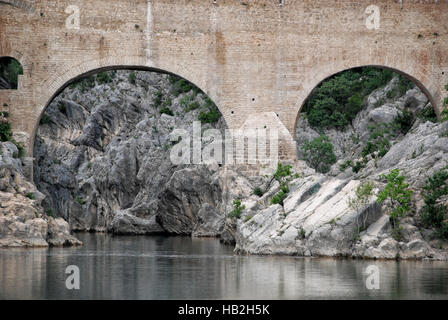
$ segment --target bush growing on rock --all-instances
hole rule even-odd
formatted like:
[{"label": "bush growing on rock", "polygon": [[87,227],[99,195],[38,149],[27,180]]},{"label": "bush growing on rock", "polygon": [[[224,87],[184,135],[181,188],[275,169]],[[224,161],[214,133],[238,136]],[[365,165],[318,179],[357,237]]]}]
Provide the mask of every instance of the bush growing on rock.
[{"label": "bush growing on rock", "polygon": [[242,205],[242,203],[240,199],[235,199],[233,202],[233,210],[229,213],[229,217],[232,218],[240,219],[242,211],[245,209],[245,205]]},{"label": "bush growing on rock", "polygon": [[407,91],[411,89],[415,86],[413,82],[407,78],[401,75],[399,75],[399,79],[397,84],[397,88],[400,94],[401,95],[405,94]]},{"label": "bush growing on rock", "polygon": [[115,75],[116,74],[112,71],[107,71],[103,72],[99,72],[96,76],[96,79],[97,83],[101,85],[102,84],[110,83],[112,82]]},{"label": "bush growing on rock", "polygon": [[[303,109],[310,125],[315,128],[322,129],[328,129],[335,128],[344,129],[356,116],[358,112],[362,110],[364,97],[373,91],[387,84],[393,78],[394,73],[389,70],[370,67],[364,67],[350,70],[336,75],[328,79],[315,89],[307,100]],[[407,87],[407,82],[403,81],[403,86]]]},{"label": "bush growing on rock", "polygon": [[259,197],[263,196],[264,192],[263,191],[260,187],[256,187],[253,192],[253,194]]},{"label": "bush growing on rock", "polygon": [[7,118],[3,116],[3,120],[1,116],[0,117],[0,142],[7,142],[7,141],[11,142],[17,146],[18,152],[13,155],[14,158],[20,158],[24,156],[25,154],[25,149],[22,144],[18,143],[17,141],[12,138],[13,136],[10,123],[5,119]]},{"label": "bush growing on rock", "polygon": [[131,84],[135,84],[136,82],[136,76],[135,72],[131,72],[128,77],[128,79]]},{"label": "bush growing on rock", "polygon": [[407,134],[411,128],[414,123],[414,118],[413,114],[406,109],[405,108],[402,112],[398,113],[394,121],[396,123],[397,127],[403,134]]},{"label": "bush growing on rock", "polygon": [[448,208],[442,199],[448,195],[448,170],[442,170],[436,172],[430,177],[427,180],[422,193],[423,198],[425,203],[420,213],[423,223],[427,227],[431,227],[436,229],[436,235],[441,238],[448,240],[448,220],[447,218]]},{"label": "bush growing on rock", "polygon": [[336,157],[333,151],[333,146],[327,136],[323,135],[305,143],[302,148],[303,154],[303,159],[313,168],[317,171],[323,173],[327,173],[330,169],[331,165],[336,164]]},{"label": "bush growing on rock", "polygon": [[153,103],[155,108],[158,108],[162,103],[163,94],[161,90],[158,90],[153,96]]},{"label": "bush growing on rock", "polygon": [[426,121],[430,121],[434,123],[435,123],[438,121],[437,116],[435,112],[433,107],[430,105],[429,105],[417,113],[417,117]]},{"label": "bush growing on rock", "polygon": [[209,97],[205,98],[205,105],[203,106],[203,110],[199,113],[198,120],[202,122],[201,123],[205,124],[206,123],[214,123],[218,122],[221,117],[221,114],[218,109],[214,103]]},{"label": "bush growing on rock", "polygon": [[[374,194],[373,193],[374,184],[370,181],[367,181],[360,184],[357,188],[355,192],[355,196],[348,199],[348,206],[353,210],[359,214],[369,203]],[[365,215],[362,227],[366,227],[366,221],[369,216]],[[358,233],[360,230],[360,225],[357,219],[357,225]]]},{"label": "bush growing on rock", "polygon": [[[441,121],[448,121],[448,95],[444,100],[443,105],[443,109],[441,113]],[[445,89],[448,93],[448,83],[445,87]]]},{"label": "bush growing on rock", "polygon": [[289,186],[285,183],[281,185],[281,190],[276,195],[275,194],[271,200],[271,204],[279,204],[283,206],[284,205],[283,201],[287,198],[290,190],[289,191]]},{"label": "bush growing on rock", "polygon": [[10,140],[12,136],[11,126],[9,122],[5,121],[4,122],[0,122],[0,140],[1,142],[5,142]]},{"label": "bush growing on rock", "polygon": [[170,81],[172,85],[172,87],[171,91],[173,95],[178,96],[183,93],[186,93],[194,89],[194,85],[193,85],[189,82],[188,81],[176,76],[170,76]]},{"label": "bush growing on rock", "polygon": [[394,231],[394,237],[399,238],[401,233],[399,223],[399,218],[405,216],[409,212],[411,208],[411,204],[412,190],[410,189],[408,184],[404,182],[406,176],[400,175],[399,169],[393,169],[389,174],[380,176],[388,181],[383,190],[379,193],[377,201],[381,204],[387,200],[391,202],[391,211],[389,212],[391,223],[393,227]]},{"label": "bush growing on rock", "polygon": [[393,131],[390,127],[393,125],[385,123],[381,123],[377,125],[373,125],[369,127],[369,138],[363,150],[362,151],[362,155],[364,158],[370,155],[374,157],[383,157],[389,150],[391,146],[389,139],[394,137]]},{"label": "bush growing on rock", "polygon": [[281,183],[284,182],[285,178],[289,177],[291,174],[292,165],[283,165],[282,163],[278,163],[276,172],[274,173],[273,178]]},{"label": "bush growing on rock", "polygon": [[32,193],[28,193],[27,192],[26,197],[32,200],[36,199],[35,198],[35,195]]},{"label": "bush growing on rock", "polygon": [[166,114],[171,116],[175,116],[174,115],[173,111],[169,108],[165,106],[166,107],[164,107],[160,110],[160,114]]}]

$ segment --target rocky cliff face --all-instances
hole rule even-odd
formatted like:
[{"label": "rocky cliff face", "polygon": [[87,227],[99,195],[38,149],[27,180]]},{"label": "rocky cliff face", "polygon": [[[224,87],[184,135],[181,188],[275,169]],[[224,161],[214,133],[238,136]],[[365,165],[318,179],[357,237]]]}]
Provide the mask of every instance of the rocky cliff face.
[{"label": "rocky cliff face", "polygon": [[[433,231],[423,228],[418,213],[422,206],[422,199],[419,193],[426,179],[433,173],[446,167],[448,163],[448,153],[447,123],[434,123],[418,116],[431,107],[425,95],[416,86],[395,99],[388,98],[388,93],[397,86],[397,77],[385,87],[377,90],[368,96],[365,107],[356,117],[351,126],[344,130],[331,129],[319,132],[309,126],[305,117],[300,118],[297,131],[297,140],[299,148],[307,141],[324,134],[328,136],[338,160],[326,175],[317,173],[300,160],[294,164],[292,174],[297,171],[301,176],[289,183],[290,191],[283,204],[266,205],[267,199],[272,198],[272,194],[281,190],[278,181],[271,185],[268,193],[259,198],[253,196],[243,202],[246,208],[236,228],[236,250],[243,253],[258,254],[285,254],[311,256],[337,256],[392,259],[419,259],[423,258],[447,260],[447,243],[435,238]],[[403,173],[414,192],[413,200],[414,206],[411,211],[400,223],[400,239],[396,240],[393,231],[388,213],[390,204],[380,206],[375,195],[384,187],[385,181],[380,177],[393,169],[399,169]],[[382,156],[363,157],[362,152],[371,138],[371,128],[393,123],[398,113],[406,109],[416,120],[406,133],[402,132],[388,136],[390,146]],[[349,199],[353,199],[357,188],[361,181],[371,180],[374,184],[373,195],[361,210],[356,211],[349,206]],[[349,161],[353,163],[357,161],[363,165],[353,170],[353,165],[341,166]]]},{"label": "rocky cliff face", "polygon": [[18,157],[19,152],[16,146],[10,142],[0,143],[0,247],[16,247],[27,246],[31,247],[62,246],[80,245],[82,243],[72,236],[71,237],[68,223],[62,219],[49,216],[44,213],[41,203],[45,196],[37,190],[34,184],[26,180],[22,172],[21,160]]},{"label": "rocky cliff face", "polygon": [[[68,220],[74,231],[109,231],[119,234],[146,234],[161,233],[217,235],[223,226],[222,212],[218,208],[219,216],[211,211],[221,200],[221,188],[207,168],[173,165],[169,157],[173,144],[170,140],[170,135],[174,129],[184,129],[190,132],[200,113],[213,109],[205,95],[182,80],[161,74],[146,72],[119,71],[106,73],[80,82],[66,89],[48,108],[38,132],[35,147],[35,183],[46,196],[44,203],[45,208]],[[222,119],[211,124],[203,123],[202,130],[213,128],[221,130],[225,127]]]}]

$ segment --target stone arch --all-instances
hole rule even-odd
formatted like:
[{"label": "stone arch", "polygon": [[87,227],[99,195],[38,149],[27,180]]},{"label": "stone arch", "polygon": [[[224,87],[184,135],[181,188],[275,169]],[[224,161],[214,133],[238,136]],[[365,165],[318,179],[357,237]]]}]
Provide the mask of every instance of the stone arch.
[{"label": "stone arch", "polygon": [[383,65],[368,64],[366,65],[360,65],[342,69],[336,72],[328,73],[325,77],[312,82],[310,86],[306,92],[306,96],[301,99],[296,106],[297,111],[293,129],[293,139],[295,140],[297,125],[300,115],[302,109],[312,92],[316,88],[325,81],[333,76],[343,72],[358,68],[367,67],[373,67],[377,68],[390,70],[396,73],[401,75],[410,80],[418,86],[423,93],[427,96],[433,107],[438,117],[440,116],[440,109],[438,108],[437,99],[433,96],[428,88],[430,86],[422,82],[417,76],[392,67]]},{"label": "stone arch", "polygon": [[[17,90],[19,87],[19,76],[24,74],[23,70],[23,66],[18,59],[10,56],[0,56],[0,90]],[[5,78],[10,77],[10,80]]]},{"label": "stone arch", "polygon": [[135,63],[132,61],[116,61],[109,59],[107,60],[90,61],[72,68],[68,68],[59,74],[54,76],[50,79],[45,80],[43,83],[48,85],[44,93],[40,96],[37,110],[35,114],[35,119],[32,129],[30,133],[29,142],[27,150],[28,155],[33,155],[35,139],[40,121],[46,109],[55,98],[67,87],[72,83],[83,78],[100,72],[114,70],[134,70],[155,72],[177,76],[193,84],[206,94],[215,104],[220,112],[227,126],[228,122],[223,111],[218,101],[218,97],[212,93],[208,91],[204,83],[199,79],[195,79],[189,76],[188,70],[181,68],[174,70],[168,67],[156,67],[143,63]]}]

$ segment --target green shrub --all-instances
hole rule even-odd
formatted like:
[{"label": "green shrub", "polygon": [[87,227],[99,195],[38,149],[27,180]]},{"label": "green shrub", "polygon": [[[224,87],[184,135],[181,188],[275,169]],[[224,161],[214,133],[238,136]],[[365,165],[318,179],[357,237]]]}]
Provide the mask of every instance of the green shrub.
[{"label": "green shrub", "polygon": [[135,72],[131,72],[129,75],[128,79],[130,83],[135,85],[136,83],[136,76]]},{"label": "green shrub", "polygon": [[245,223],[249,221],[254,217],[252,216],[248,215],[250,216],[246,216],[244,220]]},{"label": "green shrub", "polygon": [[359,173],[365,166],[364,162],[360,161],[358,161],[353,165],[352,169],[354,173]]},{"label": "green shrub", "polygon": [[189,105],[192,100],[192,96],[188,95],[187,95],[183,97],[179,100],[179,104],[184,108],[185,108]]},{"label": "green shrub", "polygon": [[22,144],[19,143],[13,139],[10,140],[10,141],[15,144],[18,149],[18,154],[16,155],[15,153],[14,156],[16,158],[22,158],[25,154],[25,149],[22,145]]},{"label": "green shrub", "polygon": [[182,79],[178,77],[172,76],[170,79],[171,83],[173,84],[172,87],[171,91],[173,95],[178,96],[183,93],[186,93],[192,90],[195,87],[191,83],[186,80]]},{"label": "green shrub", "polygon": [[40,125],[43,125],[48,124],[52,122],[51,118],[46,114],[43,114],[40,120]]},{"label": "green shrub", "polygon": [[55,217],[55,216],[54,212],[52,208],[50,208],[46,210],[45,213],[47,216],[51,217]]},{"label": "green shrub", "polygon": [[166,114],[171,116],[175,116],[174,115],[173,111],[169,108],[168,107],[164,107],[160,110],[160,114]]},{"label": "green shrub", "polygon": [[240,219],[242,211],[245,209],[245,205],[242,205],[242,203],[240,199],[235,199],[233,202],[233,210],[229,213],[229,217],[232,218]]},{"label": "green shrub", "polygon": [[341,172],[345,171],[348,167],[353,167],[354,165],[352,160],[347,160],[342,164],[341,164],[339,168]]},{"label": "green shrub", "polygon": [[207,108],[209,109],[205,111],[201,111],[199,115],[198,116],[198,120],[202,122],[200,123],[216,123],[221,117],[221,115],[217,108],[216,107],[214,108]]},{"label": "green shrub", "polygon": [[11,141],[9,140],[13,137],[12,136],[11,126],[9,122],[0,122],[0,141],[2,142]]},{"label": "green shrub", "polygon": [[298,231],[298,238],[302,240],[306,238],[306,231],[302,228],[304,227],[300,227],[300,229]]},{"label": "green shrub", "polygon": [[275,195],[273,197],[271,200],[271,204],[279,204],[283,206],[284,204],[283,202],[287,197],[289,193],[289,187],[286,183],[281,186],[281,190]]},{"label": "green shrub", "polygon": [[381,123],[381,124],[369,126],[369,139],[363,149],[361,155],[365,158],[370,155],[375,158],[378,157],[383,157],[389,150],[391,146],[389,138],[394,136],[393,130],[390,128],[391,124]]},{"label": "green shrub", "polygon": [[412,81],[401,75],[398,76],[399,79],[397,85],[398,90],[401,96],[402,95],[406,93],[406,92],[414,87],[414,83]]},{"label": "green shrub", "polygon": [[97,83],[101,85],[101,84],[110,83],[113,81],[113,74],[110,72],[104,71],[106,72],[101,72],[96,75],[96,79]]},{"label": "green shrub", "polygon": [[406,134],[408,133],[414,123],[414,118],[413,114],[406,109],[405,109],[401,112],[399,112],[394,120],[395,123],[401,132],[401,133]]},{"label": "green shrub", "polygon": [[253,194],[259,197],[263,196],[264,192],[263,191],[260,187],[256,187],[253,191]]},{"label": "green shrub", "polygon": [[388,181],[383,190],[378,194],[378,203],[382,203],[386,200],[389,200],[391,202],[392,208],[389,214],[392,222],[393,228],[398,227],[398,219],[402,217],[408,213],[410,209],[411,204],[412,190],[410,189],[408,184],[404,182],[405,177],[401,175],[399,169],[393,169],[389,174],[380,176]]},{"label": "green shrub", "polygon": [[27,192],[26,197],[32,200],[36,199],[35,198],[35,195],[32,193],[28,193]]},{"label": "green shrub", "polygon": [[192,102],[186,107],[185,112],[187,112],[198,109],[200,106],[199,102],[195,101],[193,102]]},{"label": "green shrub", "polygon": [[436,229],[437,236],[443,239],[448,239],[448,223],[447,218],[448,208],[441,200],[444,196],[448,195],[448,170],[442,170],[436,172],[430,177],[427,180],[423,189],[422,195],[424,200],[424,205],[420,213],[423,224],[427,227],[432,227]]},{"label": "green shrub", "polygon": [[5,111],[1,112],[0,111],[0,116],[4,116],[2,117],[7,118],[9,117],[9,113]]},{"label": "green shrub", "polygon": [[76,197],[75,200],[79,205],[83,205],[87,202],[85,200],[80,197]]},{"label": "green shrub", "polygon": [[[359,185],[358,186],[355,192],[355,196],[348,199],[348,204],[349,208],[353,210],[359,214],[369,203],[374,194],[373,195],[373,190],[374,186],[373,182],[367,181],[369,182],[364,182]],[[360,221],[357,220],[357,228],[358,234],[361,228],[367,228],[366,221],[368,217],[368,213],[364,216],[364,221],[362,221],[362,225],[360,225]]]},{"label": "green shrub", "polygon": [[67,110],[65,104],[64,104],[61,102],[59,102],[57,106],[59,111],[60,112],[65,115],[67,115]]},{"label": "green shrub", "polygon": [[358,212],[364,208],[366,207],[370,200],[373,195],[373,190],[374,186],[373,182],[367,181],[369,182],[364,182],[359,185],[358,186],[355,192],[355,196],[351,198],[349,198],[348,202],[349,208],[353,209],[354,211]]},{"label": "green shrub", "polygon": [[95,77],[93,76],[87,76],[89,77],[82,78],[78,80],[76,80],[70,84],[70,88],[74,89],[76,88],[80,90],[83,93],[87,90],[94,87],[95,85]]},{"label": "green shrub", "polygon": [[171,106],[172,105],[172,101],[171,98],[167,98],[162,104],[162,108],[167,108]]},{"label": "green shrub", "polygon": [[427,106],[417,113],[417,117],[426,121],[430,121],[434,123],[435,123],[438,121],[437,116],[432,106]]},{"label": "green shrub", "polygon": [[291,171],[292,167],[291,165],[283,165],[282,163],[278,163],[276,172],[273,174],[273,178],[281,183],[284,182],[284,178],[285,178],[291,175]]},{"label": "green shrub", "polygon": [[323,135],[305,143],[302,148],[303,154],[303,159],[313,168],[318,172],[325,173],[329,171],[332,164],[336,163],[336,157],[333,151],[333,146],[327,136]]},{"label": "green shrub", "polygon": [[158,108],[162,103],[163,94],[162,91],[158,90],[154,95],[153,97],[154,107]]},{"label": "green shrub", "polygon": [[372,67],[364,67],[345,71],[334,76],[326,80],[315,89],[305,103],[303,110],[311,126],[319,129],[328,128],[326,129],[335,128],[344,129],[356,116],[359,111],[362,110],[364,97],[373,91],[387,84],[395,74],[391,71]]},{"label": "green shrub", "polygon": [[217,122],[221,118],[221,114],[218,109],[214,103],[210,98],[206,97],[204,100],[205,102],[204,106],[203,106],[201,111],[198,116],[198,120],[202,123],[213,123]]}]

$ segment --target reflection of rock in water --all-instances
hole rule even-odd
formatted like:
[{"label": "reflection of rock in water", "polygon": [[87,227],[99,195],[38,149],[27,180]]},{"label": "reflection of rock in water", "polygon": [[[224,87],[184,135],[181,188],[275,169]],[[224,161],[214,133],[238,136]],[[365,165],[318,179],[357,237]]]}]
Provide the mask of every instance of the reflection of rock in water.
[{"label": "reflection of rock in water", "polygon": [[[377,261],[280,257],[240,256],[232,254],[232,247],[220,245],[218,240],[180,237],[112,237],[108,235],[83,233],[79,235],[85,246],[72,250],[58,249],[29,251],[17,250],[0,250],[0,274],[9,276],[0,277],[0,298],[7,299],[17,298],[24,299],[222,299],[427,299],[447,298],[448,272],[446,263]],[[70,291],[65,288],[65,276],[62,271],[69,265],[79,266],[81,273],[81,290]],[[380,290],[367,290],[365,270],[372,264],[380,269]]]}]

